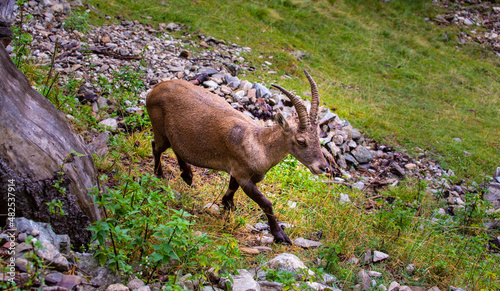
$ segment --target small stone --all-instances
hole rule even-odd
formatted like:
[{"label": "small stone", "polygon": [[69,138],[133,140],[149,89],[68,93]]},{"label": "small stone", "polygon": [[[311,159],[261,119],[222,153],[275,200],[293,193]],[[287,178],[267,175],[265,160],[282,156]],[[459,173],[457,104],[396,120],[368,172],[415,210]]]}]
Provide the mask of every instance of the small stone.
[{"label": "small stone", "polygon": [[361,191],[365,188],[365,186],[364,182],[360,181],[357,182],[352,185],[353,188],[356,188]]},{"label": "small stone", "polygon": [[346,262],[349,264],[358,264],[360,260],[356,257],[352,257]]},{"label": "small stone", "polygon": [[374,251],[374,255],[373,262],[375,263],[386,259],[390,256],[389,255],[382,252],[376,251]]},{"label": "small stone", "polygon": [[466,18],[466,20],[465,18],[463,22],[464,24],[469,26],[474,25],[474,21],[473,23],[470,19]]},{"label": "small stone", "polygon": [[203,85],[207,88],[214,88],[214,89],[218,87],[218,85],[215,81],[209,80],[204,82],[203,81]]},{"label": "small stone", "polygon": [[131,290],[126,286],[122,284],[118,283],[117,284],[113,284],[108,286],[106,289],[106,291],[127,291]]},{"label": "small stone", "polygon": [[355,149],[351,152],[351,153],[358,162],[362,164],[368,163],[373,160],[373,157],[370,152],[364,146],[360,145]]},{"label": "small stone", "polygon": [[110,43],[111,41],[111,39],[109,37],[105,36],[104,35],[101,39],[101,42],[105,44]]},{"label": "small stone", "polygon": [[306,249],[313,248],[315,248],[320,246],[323,244],[320,242],[314,241],[303,238],[298,238],[293,241],[294,245],[296,245]]},{"label": "small stone", "polygon": [[364,264],[369,264],[373,262],[372,259],[372,252],[371,250],[367,250],[364,255]]},{"label": "small stone", "polygon": [[405,168],[409,170],[413,170],[417,168],[417,165],[412,163],[409,163],[405,165]]},{"label": "small stone", "polygon": [[242,247],[241,246],[240,251],[245,254],[256,255],[260,253],[260,251],[254,248]]},{"label": "small stone", "polygon": [[426,291],[442,291],[436,286],[434,286],[429,289]]},{"label": "small stone", "polygon": [[462,142],[462,139],[460,138],[454,138],[452,139],[458,142]]},{"label": "small stone", "polygon": [[205,209],[210,213],[214,215],[220,214],[219,213],[219,206],[215,204],[211,203],[207,203],[209,204],[204,205],[204,209]]},{"label": "small stone", "polygon": [[363,268],[362,270],[357,273],[357,279],[361,286],[361,290],[369,290],[371,285],[371,280],[369,276]]},{"label": "small stone", "polygon": [[24,243],[27,237],[27,234],[25,233],[20,233],[18,236],[17,240],[22,243],[23,241]]},{"label": "small stone", "polygon": [[378,277],[382,276],[382,273],[374,271],[369,271],[368,274],[370,277]]},{"label": "small stone", "polygon": [[271,252],[272,250],[272,248],[263,246],[256,246],[252,248],[259,250],[258,251],[261,253],[267,252]]},{"label": "small stone", "polygon": [[106,127],[108,127],[115,132],[118,127],[118,123],[116,119],[112,118],[108,118],[98,123]]},{"label": "small stone", "polygon": [[351,202],[351,201],[348,194],[340,193],[340,202],[339,200],[340,204],[352,203]]},{"label": "small stone", "polygon": [[400,286],[400,284],[398,282],[394,281],[392,282],[391,282],[389,286],[388,291],[398,291]]},{"label": "small stone", "polygon": [[265,235],[260,238],[260,243],[264,245],[268,245],[273,244],[274,240],[274,238],[269,236],[265,236]]},{"label": "small stone", "polygon": [[137,278],[133,278],[135,279],[130,280],[127,285],[128,288],[133,291],[133,290],[138,289],[141,287],[145,286],[145,283],[141,280]]}]

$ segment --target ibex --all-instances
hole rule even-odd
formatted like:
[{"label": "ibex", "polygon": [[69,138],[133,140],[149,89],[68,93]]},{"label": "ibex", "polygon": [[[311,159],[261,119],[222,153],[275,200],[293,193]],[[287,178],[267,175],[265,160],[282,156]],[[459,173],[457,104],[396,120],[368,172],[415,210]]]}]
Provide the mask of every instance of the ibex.
[{"label": "ibex", "polygon": [[309,114],[302,100],[288,91],[277,85],[273,85],[286,95],[292,102],[298,116],[287,120],[279,110],[276,115],[277,125],[270,127],[260,127],[248,116],[234,109],[222,98],[186,81],[180,80],[173,80],[160,83],[147,95],[146,106],[152,123],[154,138],[152,144],[154,160],[154,171],[157,176],[164,177],[161,165],[161,154],[170,146],[176,155],[181,171],[181,177],[190,186],[193,176],[190,164],[200,167],[223,171],[230,174],[229,186],[222,199],[224,207],[231,210],[236,209],[232,198],[239,187],[254,201],[258,204],[266,215],[275,241],[292,244],[290,240],[280,226],[273,212],[272,204],[258,189],[256,184],[264,178],[268,170],[280,162],[289,154],[293,155],[314,174],[321,174],[327,169],[328,165],[321,152],[319,138],[319,128],[317,120],[319,97],[317,86],[311,76],[304,70],[311,86],[312,96],[311,109]]}]

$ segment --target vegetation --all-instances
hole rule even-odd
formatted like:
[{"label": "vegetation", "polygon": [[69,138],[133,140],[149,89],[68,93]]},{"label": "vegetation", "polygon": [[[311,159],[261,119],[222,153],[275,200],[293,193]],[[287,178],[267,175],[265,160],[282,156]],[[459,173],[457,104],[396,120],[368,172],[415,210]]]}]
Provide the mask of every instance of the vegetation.
[{"label": "vegetation", "polygon": [[[318,271],[334,274],[346,290],[356,285],[355,276],[362,266],[348,262],[354,256],[362,259],[367,249],[378,250],[390,254],[389,260],[362,268],[383,272],[375,281],[388,286],[394,279],[402,285],[447,287],[451,285],[473,290],[500,289],[499,256],[488,249],[488,240],[499,232],[485,229],[483,222],[499,218],[499,214],[489,212],[480,188],[468,195],[465,206],[453,216],[437,214],[437,207],[446,207],[440,197],[430,193],[424,181],[408,179],[396,187],[387,188],[374,197],[340,185],[325,184],[292,158],[288,158],[270,171],[260,188],[274,203],[274,208],[279,218],[295,226],[286,231],[292,237],[313,237],[321,231],[323,247],[313,250],[303,250],[292,246],[272,245],[272,253],[253,257],[241,256],[237,248],[251,243],[245,225],[266,221],[260,209],[239,190],[236,197],[238,210],[233,213],[205,213],[204,204],[220,200],[229,180],[228,174],[195,169],[194,186],[189,188],[180,178],[173,153],[169,150],[165,165],[173,176],[161,181],[153,177],[150,124],[147,114],[127,114],[118,109],[127,126],[110,138],[110,151],[95,161],[103,184],[109,188],[107,193],[98,188],[92,190],[98,197],[96,203],[106,211],[106,218],[91,227],[98,244],[93,247],[99,260],[108,264],[124,275],[133,273],[147,281],[158,280],[164,274],[171,289],[180,276],[189,272],[205,277],[208,266],[221,273],[261,263],[282,252],[292,252]],[[277,77],[284,74],[295,76],[291,81],[278,80],[283,86],[302,92],[308,88],[307,81],[301,79],[301,69],[305,67],[316,77],[323,101],[374,139],[409,149],[423,148],[430,151],[457,174],[456,179],[481,182],[500,159],[500,138],[498,134],[500,93],[498,61],[492,53],[479,46],[471,44],[457,47],[456,39],[444,42],[443,31],[455,36],[457,28],[441,28],[422,19],[439,13],[429,1],[306,1],[292,0],[229,1],[225,3],[209,0],[167,2],[118,0],[88,0],[104,14],[155,23],[172,21],[189,25],[189,31],[198,31],[254,48],[249,61],[259,66],[264,60],[271,61],[278,75],[269,75],[264,69],[247,73],[247,78],[278,82]],[[75,101],[80,82],[74,79],[63,87],[53,89],[49,98],[59,109],[73,116],[74,128],[83,134],[106,129],[98,127],[99,113],[93,115],[90,105]],[[97,85],[108,90],[105,94],[124,108],[126,100],[136,100],[144,87],[137,72],[122,67],[111,79],[101,79]],[[271,272],[270,276],[283,282],[287,288],[294,288],[294,278],[285,272]],[[45,82],[30,63],[25,63],[23,70],[39,86]],[[109,21],[91,11],[88,21],[98,24]],[[301,62],[290,53],[297,50],[309,52]],[[348,194],[353,203],[339,204],[340,193]],[[416,264],[415,273],[406,272],[406,265]],[[454,142],[453,137],[462,137],[463,143]],[[57,201],[53,201],[54,211],[58,208]]]}]

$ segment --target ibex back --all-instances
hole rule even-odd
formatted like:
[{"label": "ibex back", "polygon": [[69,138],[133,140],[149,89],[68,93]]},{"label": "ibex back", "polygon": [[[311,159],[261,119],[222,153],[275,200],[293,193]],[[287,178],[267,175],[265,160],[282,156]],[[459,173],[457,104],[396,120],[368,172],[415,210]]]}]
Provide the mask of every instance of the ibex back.
[{"label": "ibex back", "polygon": [[268,170],[277,164],[289,154],[293,155],[314,174],[321,174],[326,170],[328,165],[321,152],[318,133],[317,114],[319,103],[318,91],[315,83],[309,74],[304,71],[311,85],[312,97],[310,115],[301,99],[277,85],[273,85],[290,98],[299,116],[287,120],[278,109],[276,116],[277,125],[270,127],[260,127],[248,116],[234,109],[222,98],[188,82],[180,80],[167,81],[156,86],[147,97],[146,106],[153,126],[154,138],[152,144],[156,175],[163,176],[161,165],[161,155],[168,147],[172,148],[178,160],[183,180],[188,184],[192,184],[192,173],[190,165],[224,171],[230,174],[229,186],[222,200],[225,209],[234,209],[233,197],[239,186],[253,200],[257,203],[267,216],[272,234],[276,242],[292,243],[284,231],[280,228],[273,212],[272,203],[263,196],[256,186],[264,177]]}]

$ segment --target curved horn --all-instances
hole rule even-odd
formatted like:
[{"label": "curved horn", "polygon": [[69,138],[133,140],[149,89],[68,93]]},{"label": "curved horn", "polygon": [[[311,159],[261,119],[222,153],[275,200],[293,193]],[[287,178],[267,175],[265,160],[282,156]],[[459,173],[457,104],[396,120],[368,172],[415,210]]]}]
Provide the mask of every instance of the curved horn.
[{"label": "curved horn", "polygon": [[312,97],[311,98],[311,107],[309,117],[310,115],[310,122],[314,124],[318,123],[317,122],[317,117],[320,100],[319,99],[319,95],[317,86],[315,82],[308,72],[305,69],[304,72],[310,84]]},{"label": "curved horn", "polygon": [[274,87],[278,89],[286,95],[291,101],[297,112],[299,119],[300,123],[299,127],[302,129],[306,129],[310,127],[310,122],[306,107],[300,98],[294,95],[290,92],[278,85],[272,84],[270,84]]}]

